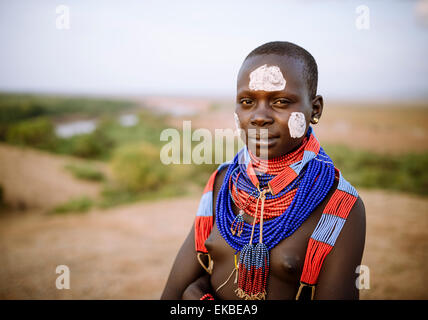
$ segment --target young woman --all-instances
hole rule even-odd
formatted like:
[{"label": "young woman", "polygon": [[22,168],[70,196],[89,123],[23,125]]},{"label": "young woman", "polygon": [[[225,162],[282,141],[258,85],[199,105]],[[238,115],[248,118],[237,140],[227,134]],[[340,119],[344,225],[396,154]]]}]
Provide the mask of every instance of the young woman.
[{"label": "young woman", "polygon": [[344,178],[329,156],[325,153],[315,135],[312,125],[316,125],[321,117],[323,109],[323,97],[317,94],[318,67],[311,54],[297,45],[287,42],[269,42],[255,49],[245,59],[238,74],[235,116],[247,146],[237,153],[233,161],[220,165],[207,182],[193,226],[178,254],[161,298],[166,299],[265,299],[358,299],[359,295],[355,281],[357,277],[356,268],[361,262],[365,239],[365,211],[363,203],[357,192]]}]

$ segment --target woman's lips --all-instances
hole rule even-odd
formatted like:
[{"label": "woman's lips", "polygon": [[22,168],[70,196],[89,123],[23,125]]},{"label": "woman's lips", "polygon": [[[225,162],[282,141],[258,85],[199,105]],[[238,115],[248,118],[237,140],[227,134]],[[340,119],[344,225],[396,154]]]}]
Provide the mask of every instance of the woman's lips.
[{"label": "woman's lips", "polygon": [[251,144],[258,146],[265,146],[270,147],[277,143],[279,137],[260,138],[256,137],[249,137],[248,140]]}]

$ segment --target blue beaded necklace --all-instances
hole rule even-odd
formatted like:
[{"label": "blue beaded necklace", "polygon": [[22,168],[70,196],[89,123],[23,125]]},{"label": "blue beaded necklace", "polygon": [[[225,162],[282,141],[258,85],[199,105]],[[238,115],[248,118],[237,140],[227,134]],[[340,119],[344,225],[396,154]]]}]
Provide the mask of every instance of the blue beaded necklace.
[{"label": "blue beaded necklace", "polygon": [[[238,152],[229,166],[225,175],[224,181],[218,194],[216,205],[216,223],[220,233],[229,245],[236,250],[236,254],[240,251],[239,267],[239,279],[237,292],[238,296],[248,299],[264,299],[266,294],[266,280],[269,267],[269,251],[281,241],[294,233],[324,199],[332,187],[335,176],[335,169],[332,161],[322,148],[302,167],[295,179],[282,190],[275,195],[271,194],[267,184],[275,177],[264,173],[258,176],[259,185],[255,186],[247,174],[247,165],[242,163],[241,159],[248,150],[245,147]],[[261,218],[258,229],[255,227],[256,223],[251,224],[243,222],[242,232],[238,234],[234,233],[231,227],[236,217],[232,209],[232,198],[230,194],[229,183],[230,178],[237,180],[235,187],[257,198],[256,210],[260,210]],[[264,200],[280,197],[294,188],[298,189],[289,207],[280,216],[263,222],[263,208]],[[308,136],[312,135],[312,130],[308,130]]]}]

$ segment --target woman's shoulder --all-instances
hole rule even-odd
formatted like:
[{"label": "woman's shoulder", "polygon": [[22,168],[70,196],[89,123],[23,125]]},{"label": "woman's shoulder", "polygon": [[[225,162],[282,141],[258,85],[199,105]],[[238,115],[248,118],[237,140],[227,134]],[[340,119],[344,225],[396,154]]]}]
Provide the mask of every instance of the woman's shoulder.
[{"label": "woman's shoulder", "polygon": [[217,168],[214,183],[214,188],[213,188],[215,195],[219,191],[223,183],[227,170],[228,167],[230,163],[226,163],[228,162],[222,164]]},{"label": "woman's shoulder", "polygon": [[[337,245],[349,248],[349,243],[354,242],[360,242],[363,246],[365,237],[365,229],[366,219],[365,206],[362,198],[355,188],[345,179],[340,171],[336,170],[337,173],[336,178],[332,187],[326,198],[324,199],[322,208],[320,208],[323,215],[334,216],[335,218],[336,224],[344,226],[338,228],[336,237],[339,237]],[[319,223],[323,222],[321,218]]]},{"label": "woman's shoulder", "polygon": [[219,165],[219,166],[213,174],[214,175],[213,188],[213,215],[215,216],[216,211],[216,207],[217,197],[223,183],[227,170],[227,169],[230,164],[230,162],[226,162]]}]

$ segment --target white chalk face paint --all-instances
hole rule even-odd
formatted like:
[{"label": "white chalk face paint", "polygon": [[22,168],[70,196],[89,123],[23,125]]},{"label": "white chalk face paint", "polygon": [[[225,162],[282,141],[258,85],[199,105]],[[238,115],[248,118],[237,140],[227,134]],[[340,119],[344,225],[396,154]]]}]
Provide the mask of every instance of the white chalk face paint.
[{"label": "white chalk face paint", "polygon": [[239,118],[236,112],[234,114],[235,128],[238,133],[240,129],[241,129],[240,124]]},{"label": "white chalk face paint", "polygon": [[290,135],[293,138],[301,138],[304,134],[306,130],[306,121],[305,116],[303,113],[299,112],[292,112],[289,119],[288,124]]},{"label": "white chalk face paint", "polygon": [[269,66],[265,65],[259,67],[251,72],[250,75],[249,89],[257,91],[279,91],[285,89],[286,82],[280,69],[278,66]]}]

